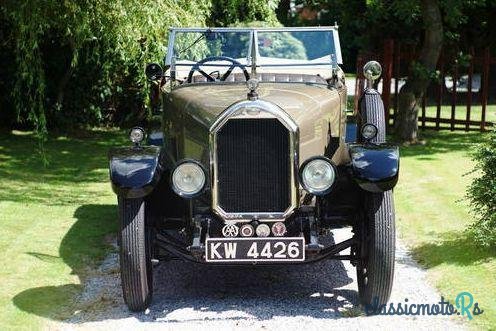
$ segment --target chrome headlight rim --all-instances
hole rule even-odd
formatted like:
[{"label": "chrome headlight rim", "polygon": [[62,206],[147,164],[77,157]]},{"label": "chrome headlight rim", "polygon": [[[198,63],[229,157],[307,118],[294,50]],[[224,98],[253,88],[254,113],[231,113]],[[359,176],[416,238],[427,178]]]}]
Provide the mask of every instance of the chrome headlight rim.
[{"label": "chrome headlight rim", "polygon": [[[316,196],[323,196],[329,194],[332,190],[336,182],[337,178],[337,168],[335,164],[328,158],[324,156],[314,156],[304,161],[300,167],[299,172],[299,179],[300,183],[305,191]],[[305,169],[308,164],[316,160],[320,160],[324,161],[330,165],[333,171],[334,179],[331,185],[324,190],[318,191],[314,189],[307,186],[303,178],[303,173]]]},{"label": "chrome headlight rim", "polygon": [[[198,161],[193,159],[184,159],[176,163],[176,165],[171,172],[170,177],[170,185],[174,192],[179,196],[186,199],[189,199],[197,197],[204,193],[207,188],[207,173],[204,166]],[[199,190],[190,193],[182,191],[178,188],[174,181],[174,175],[179,168],[185,164],[192,164],[198,167],[201,171],[203,175],[203,186]]]},{"label": "chrome headlight rim", "polygon": [[136,145],[140,145],[145,139],[146,135],[145,129],[139,126],[136,126],[130,129],[128,135],[131,142]]},{"label": "chrome headlight rim", "polygon": [[[360,132],[361,136],[367,141],[370,141],[377,137],[378,133],[378,127],[375,125],[371,123],[366,123],[362,125]],[[366,130],[370,130],[370,128],[373,132],[373,134],[372,136],[368,135],[366,135]]]}]

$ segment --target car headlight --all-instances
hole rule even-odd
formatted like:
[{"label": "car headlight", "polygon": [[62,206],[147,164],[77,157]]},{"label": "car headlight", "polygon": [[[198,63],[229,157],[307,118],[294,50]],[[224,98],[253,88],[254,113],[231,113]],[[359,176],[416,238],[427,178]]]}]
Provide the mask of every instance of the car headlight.
[{"label": "car headlight", "polygon": [[376,126],[372,124],[368,123],[362,126],[361,133],[364,139],[368,141],[373,139],[377,136],[378,130]]},{"label": "car headlight", "polygon": [[315,195],[324,195],[330,192],[332,186],[336,179],[336,169],[329,159],[320,156],[309,159],[303,163],[300,173],[300,180],[304,189],[308,192]]},{"label": "car headlight", "polygon": [[195,161],[185,161],[177,166],[173,172],[172,177],[172,187],[176,194],[186,198],[189,198],[194,196],[201,192],[205,186],[206,180],[205,172],[201,166]]}]

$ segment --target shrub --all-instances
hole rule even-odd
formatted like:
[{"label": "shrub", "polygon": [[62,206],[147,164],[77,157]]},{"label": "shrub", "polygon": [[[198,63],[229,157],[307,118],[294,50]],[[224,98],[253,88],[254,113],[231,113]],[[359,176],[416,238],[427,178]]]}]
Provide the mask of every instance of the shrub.
[{"label": "shrub", "polygon": [[470,229],[473,234],[476,241],[483,246],[489,246],[496,247],[496,128],[490,135],[487,140],[478,147],[473,158],[476,162],[475,171],[481,174],[474,179],[468,189],[468,196],[473,212],[476,217],[475,223],[471,225]]}]

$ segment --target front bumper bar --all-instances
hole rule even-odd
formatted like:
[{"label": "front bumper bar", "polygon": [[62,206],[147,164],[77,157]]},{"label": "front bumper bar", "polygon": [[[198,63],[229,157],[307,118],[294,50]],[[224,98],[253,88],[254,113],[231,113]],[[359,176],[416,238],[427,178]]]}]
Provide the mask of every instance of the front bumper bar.
[{"label": "front bumper bar", "polygon": [[[351,238],[336,244],[325,246],[319,245],[321,249],[315,249],[315,246],[307,244],[305,249],[306,257],[305,261],[288,261],[288,263],[283,262],[258,264],[255,262],[249,262],[243,264],[248,265],[267,266],[267,265],[302,264],[314,263],[325,259],[348,260],[353,264],[357,262],[356,249],[354,249],[358,242],[355,236]],[[233,265],[238,266],[243,265],[239,263],[233,264],[206,262],[204,257],[205,251],[205,246],[202,244],[186,247],[183,243],[173,237],[163,233],[157,235],[156,242],[160,248],[164,250],[171,255],[177,258],[191,262],[208,265],[220,265],[224,266],[229,265]],[[340,255],[339,253],[351,247],[351,253],[348,255]]]}]

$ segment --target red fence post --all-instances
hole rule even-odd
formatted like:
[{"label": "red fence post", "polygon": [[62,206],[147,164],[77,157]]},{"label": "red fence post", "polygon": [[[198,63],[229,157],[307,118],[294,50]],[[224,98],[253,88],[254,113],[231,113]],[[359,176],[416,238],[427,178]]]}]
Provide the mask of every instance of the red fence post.
[{"label": "red fence post", "polygon": [[360,79],[360,72],[362,68],[362,58],[359,54],[359,56],[357,56],[356,69],[355,86],[354,105],[354,114],[358,114],[358,107],[359,97],[361,94],[359,93]]},{"label": "red fence post", "polygon": [[361,55],[359,65],[357,68],[357,81],[358,83],[357,88],[355,92],[356,94],[357,105],[357,109],[358,111],[360,97],[363,95],[365,88],[365,79],[363,73],[363,67],[366,62],[366,58],[362,57]]},{"label": "red fence post", "polygon": [[459,63],[455,62],[452,77],[453,84],[452,89],[452,95],[451,116],[451,123],[450,127],[451,131],[454,131],[455,127],[455,116],[456,112],[457,94],[456,96],[457,90],[458,70],[458,64]]},{"label": "red fence post", "polygon": [[395,43],[394,60],[395,82],[395,93],[393,115],[393,126],[394,124],[394,119],[398,110],[399,104],[399,87],[400,71],[400,67],[401,51],[400,42],[396,41]]},{"label": "red fence post", "polygon": [[425,129],[426,127],[426,94],[425,92],[422,98],[422,105],[421,103],[422,109],[422,118],[421,125],[422,129]]},{"label": "red fence post", "polygon": [[[436,89],[435,101],[436,107],[436,113],[435,117],[426,115],[426,108],[430,100],[426,100],[427,94],[421,99],[421,112],[419,112],[419,126],[422,128],[434,128],[437,130],[448,128],[440,124],[447,124],[449,129],[452,131],[459,129],[467,131],[473,130],[474,126],[479,127],[480,131],[485,131],[487,126],[496,126],[496,123],[491,123],[487,122],[487,108],[490,88],[489,83],[489,76],[492,64],[496,64],[496,59],[492,58],[489,47],[484,49],[482,56],[476,56],[474,47],[469,47],[470,61],[467,70],[467,96],[461,99],[457,93],[460,89],[460,77],[463,73],[460,69],[458,61],[452,62],[452,58],[447,58],[444,51],[442,52],[438,62],[437,67],[440,73],[440,79]],[[389,41],[384,41],[384,48],[383,59],[384,71],[383,82],[384,86],[383,90],[384,106],[388,104],[389,99],[384,98],[384,94],[393,93],[391,87],[387,92],[387,85],[388,67],[388,56],[391,55],[392,65],[391,75],[395,78],[394,88],[395,98],[393,105],[393,115],[386,113],[386,117],[395,117],[398,106],[400,67],[401,57],[409,61],[415,54],[402,51],[399,44],[392,40],[392,45],[389,45],[393,50],[392,54],[388,54],[389,51],[388,46]],[[474,95],[472,91],[474,86],[474,72],[481,62],[481,70],[482,74],[480,88],[482,113],[480,121],[472,116],[472,110],[474,102]],[[453,83],[451,89],[447,89],[446,82],[446,75],[451,74]],[[466,109],[466,114],[457,118],[456,114],[458,102],[461,108],[457,110],[462,113],[462,109]],[[447,103],[445,107],[451,107],[451,114],[444,113],[443,102],[443,98]],[[434,127],[427,126],[428,123],[435,123]],[[446,93],[451,93],[451,98]]]},{"label": "red fence post", "polygon": [[435,125],[436,130],[440,130],[440,125],[441,111],[443,95],[445,84],[444,63],[444,51],[441,55],[439,62],[439,66],[440,72],[441,75],[437,93],[437,100],[436,121],[436,127]]},{"label": "red fence post", "polygon": [[384,41],[383,66],[384,66],[383,75],[383,81],[382,96],[384,107],[386,124],[389,124],[390,104],[391,87],[391,83],[393,63],[394,41],[395,40],[389,39]]},{"label": "red fence post", "polygon": [[467,111],[466,118],[465,131],[469,131],[471,114],[472,94],[472,86],[473,74],[474,60],[475,54],[474,47],[470,47],[470,62],[468,70],[467,99]]},{"label": "red fence post", "polygon": [[484,51],[483,64],[483,73],[482,96],[482,109],[480,129],[482,131],[486,130],[485,129],[486,115],[486,110],[488,99],[489,82],[490,56],[490,51],[488,46]]}]

